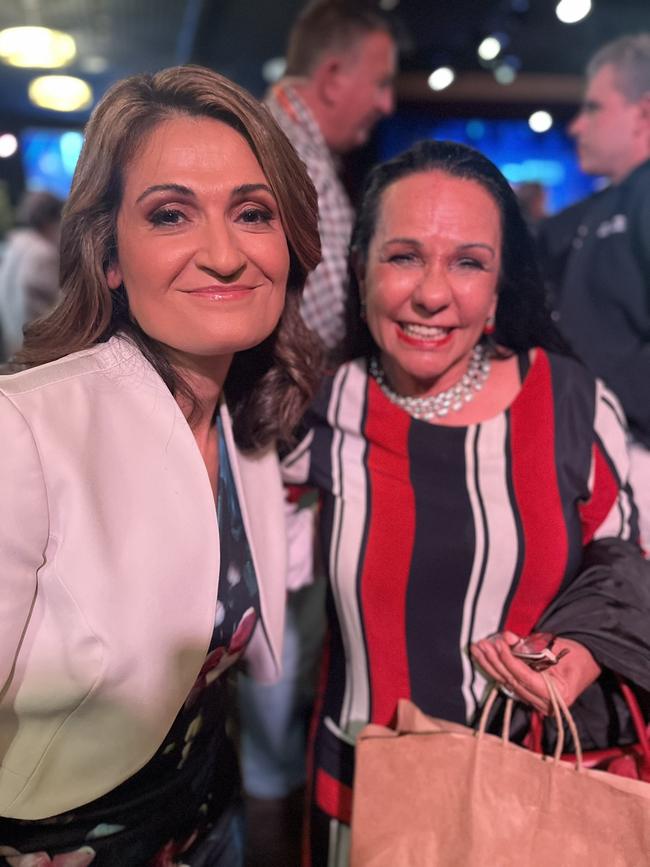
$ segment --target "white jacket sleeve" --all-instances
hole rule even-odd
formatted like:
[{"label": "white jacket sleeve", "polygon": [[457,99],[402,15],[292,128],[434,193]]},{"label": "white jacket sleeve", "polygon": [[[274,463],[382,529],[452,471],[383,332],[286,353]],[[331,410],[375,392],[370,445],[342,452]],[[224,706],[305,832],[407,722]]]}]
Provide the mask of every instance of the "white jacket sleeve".
[{"label": "white jacket sleeve", "polygon": [[48,514],[46,490],[39,455],[30,429],[20,413],[5,395],[0,395],[0,692],[9,679],[37,590],[39,567],[43,565],[48,537]]}]

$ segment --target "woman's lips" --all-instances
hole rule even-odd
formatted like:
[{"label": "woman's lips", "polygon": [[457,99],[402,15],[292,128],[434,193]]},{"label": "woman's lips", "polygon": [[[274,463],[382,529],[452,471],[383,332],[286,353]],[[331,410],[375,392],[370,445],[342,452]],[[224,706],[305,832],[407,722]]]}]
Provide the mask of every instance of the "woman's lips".
[{"label": "woman's lips", "polygon": [[213,286],[199,287],[189,290],[181,290],[186,294],[194,298],[212,300],[233,300],[242,299],[252,294],[256,287],[246,286],[231,286],[211,285]]},{"label": "woman's lips", "polygon": [[397,335],[400,340],[410,346],[422,348],[438,348],[447,345],[452,338],[454,329],[450,327],[427,326],[411,323],[397,323]]}]

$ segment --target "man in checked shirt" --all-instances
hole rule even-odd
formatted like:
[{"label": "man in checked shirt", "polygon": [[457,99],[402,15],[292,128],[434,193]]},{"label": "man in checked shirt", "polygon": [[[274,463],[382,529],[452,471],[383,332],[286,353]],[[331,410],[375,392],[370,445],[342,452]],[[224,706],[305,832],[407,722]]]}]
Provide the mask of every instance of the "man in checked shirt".
[{"label": "man in checked shirt", "polygon": [[322,261],[308,281],[303,295],[302,314],[307,324],[318,333],[328,348],[334,348],[342,338],[348,248],[353,222],[353,211],[338,174],[338,156],[366,143],[375,124],[393,110],[393,81],[396,68],[397,48],[388,23],[374,8],[344,0],[315,0],[306,6],[294,24],[289,37],[286,76],[270,90],[266,101],[272,113],[302,158],[318,192]]},{"label": "man in checked shirt", "polygon": [[[354,218],[353,210],[339,176],[339,156],[365,144],[376,122],[393,110],[393,79],[396,71],[397,47],[387,20],[374,7],[351,0],[312,0],[297,18],[289,36],[286,75],[269,93],[265,102],[306,165],[318,194],[322,261],[309,278],[304,291],[301,311],[306,324],[319,334],[327,349],[333,350],[343,338],[348,249]],[[324,579],[289,595],[282,680],[274,686],[260,686],[241,675],[239,688],[242,729],[242,770],[248,801],[249,862],[257,867],[280,864],[290,867],[297,864],[302,786],[305,780],[306,718],[311,712],[315,674],[324,628]],[[306,562],[303,571],[308,574],[312,562]]]}]

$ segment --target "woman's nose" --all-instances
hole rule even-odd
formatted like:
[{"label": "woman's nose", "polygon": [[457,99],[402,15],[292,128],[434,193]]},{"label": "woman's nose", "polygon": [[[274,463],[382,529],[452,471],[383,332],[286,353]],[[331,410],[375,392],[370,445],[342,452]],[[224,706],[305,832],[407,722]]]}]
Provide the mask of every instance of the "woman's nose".
[{"label": "woman's nose", "polygon": [[224,221],[215,222],[211,220],[204,228],[196,253],[196,266],[223,282],[232,282],[239,278],[246,266],[246,259],[238,242],[237,233]]},{"label": "woman's nose", "polygon": [[431,264],[424,269],[421,274],[412,296],[413,305],[421,311],[432,314],[446,307],[451,302],[452,291],[448,273],[443,265]]}]

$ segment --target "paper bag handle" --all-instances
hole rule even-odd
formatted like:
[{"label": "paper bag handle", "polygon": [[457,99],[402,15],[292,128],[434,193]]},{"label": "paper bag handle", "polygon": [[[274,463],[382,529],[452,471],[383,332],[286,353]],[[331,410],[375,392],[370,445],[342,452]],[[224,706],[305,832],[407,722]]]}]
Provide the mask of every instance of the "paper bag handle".
[{"label": "paper bag handle", "polygon": [[[553,757],[554,763],[558,763],[564,747],[564,732],[563,719],[565,720],[573,739],[576,756],[576,766],[578,770],[582,770],[582,749],[576,725],[567,705],[550,677],[544,672],[540,672],[547,688],[557,728],[558,735]],[[480,739],[485,733],[490,714],[499,692],[498,686],[494,685],[489,694],[482,710],[477,735]],[[511,697],[506,702],[501,738],[504,743],[508,743],[510,731],[512,712],[514,701]]]}]

